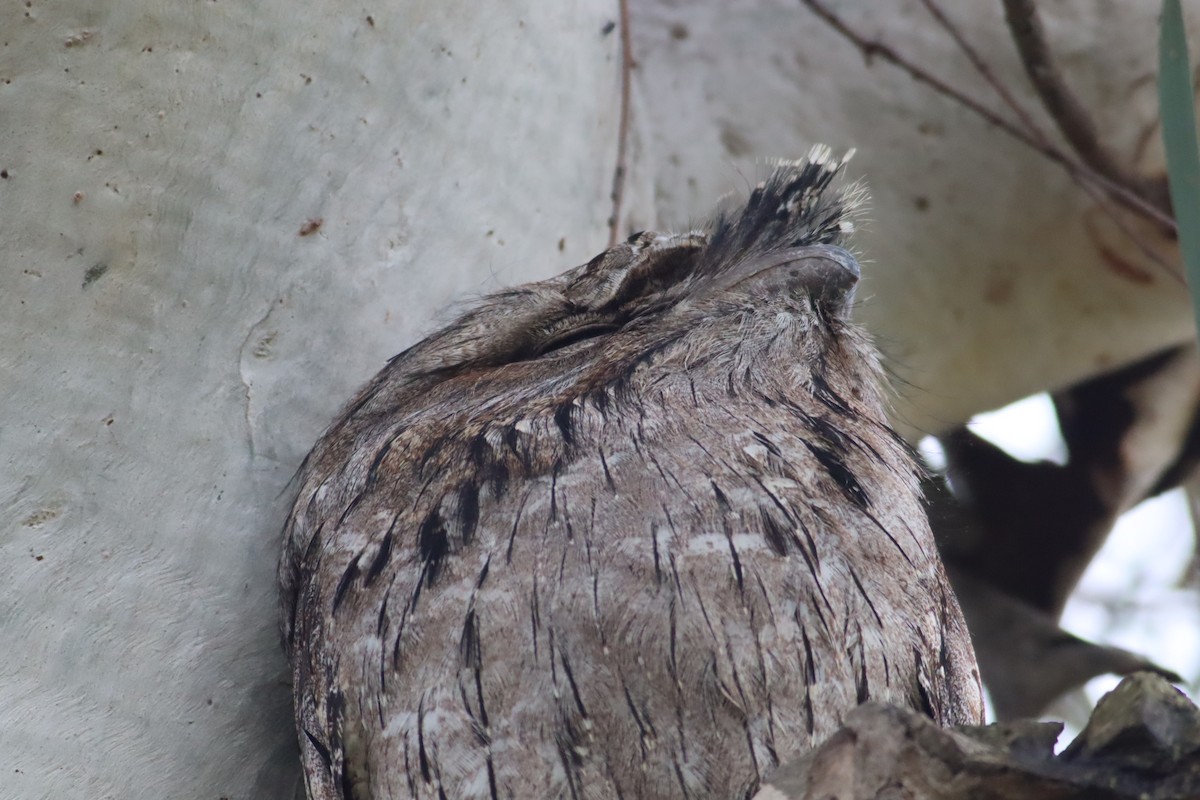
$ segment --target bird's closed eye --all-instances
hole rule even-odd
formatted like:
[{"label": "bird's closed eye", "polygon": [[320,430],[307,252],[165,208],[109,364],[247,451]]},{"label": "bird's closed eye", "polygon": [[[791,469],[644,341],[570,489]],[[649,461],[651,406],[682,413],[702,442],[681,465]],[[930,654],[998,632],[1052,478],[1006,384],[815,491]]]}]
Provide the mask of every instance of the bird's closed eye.
[{"label": "bird's closed eye", "polygon": [[559,329],[551,331],[538,349],[537,355],[542,355],[565,348],[570,345],[616,331],[621,327],[618,323],[604,319],[587,321],[569,320]]}]

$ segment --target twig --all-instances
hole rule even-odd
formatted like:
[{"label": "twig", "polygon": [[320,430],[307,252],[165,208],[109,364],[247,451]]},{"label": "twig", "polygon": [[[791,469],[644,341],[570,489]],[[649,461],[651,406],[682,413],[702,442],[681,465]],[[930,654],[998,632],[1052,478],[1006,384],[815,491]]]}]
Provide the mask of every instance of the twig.
[{"label": "twig", "polygon": [[1073,179],[1098,185],[1108,195],[1130,208],[1149,217],[1173,232],[1175,228],[1174,219],[1130,189],[1072,158],[1048,142],[1043,141],[964,93],[954,88],[901,55],[884,42],[867,39],[853,30],[819,0],[800,0],[814,13],[860,49],[866,57],[878,56],[906,72],[915,80],[929,86],[939,93],[961,104],[1001,130],[1065,169]]},{"label": "twig", "polygon": [[631,46],[628,0],[618,0],[621,50],[621,88],[618,133],[618,142],[616,163],[614,169],[611,197],[612,209],[608,223],[610,231],[608,247],[612,247],[618,241],[618,230],[623,202],[627,155],[627,146],[630,112],[630,86],[632,78],[633,60]]},{"label": "twig", "polygon": [[839,17],[817,0],[800,0],[833,28],[858,47],[868,59],[874,56],[879,56],[908,73],[914,79],[929,86],[939,93],[961,103],[992,124],[1056,162],[1062,163],[1066,157],[1054,148],[1038,141],[1026,132],[969,96],[948,85],[940,79],[906,59],[887,44],[877,40],[869,40],[855,32]]},{"label": "twig", "polygon": [[[1116,213],[1111,202],[1110,194],[1100,189],[1092,182],[1080,180],[1077,185],[1096,202],[1098,207],[1142,254],[1147,259],[1158,266],[1182,286],[1186,287],[1187,283],[1182,270],[1179,266],[1168,261],[1144,241],[1141,235],[1134,231],[1129,223]],[[1168,220],[1169,230],[1175,231],[1175,224],[1173,218]],[[1156,212],[1152,219],[1163,222],[1158,216]]]},{"label": "twig", "polygon": [[1002,0],[1008,25],[1025,70],[1048,113],[1084,164],[1115,183],[1125,186],[1167,215],[1171,215],[1166,183],[1162,181],[1148,180],[1130,172],[1119,161],[1102,143],[1090,114],[1069,89],[1055,65],[1033,0]]},{"label": "twig", "polygon": [[1010,92],[1005,84],[996,77],[986,62],[957,26],[949,18],[935,0],[920,0],[929,13],[950,35],[974,68],[1000,98],[1007,107],[1011,109],[1028,132],[1043,143],[1049,146],[1049,140],[1034,121],[1032,117]]},{"label": "twig", "polygon": [[[1053,148],[1049,139],[1025,109],[992,71],[987,63],[935,0],[920,0],[929,13],[949,34],[980,75],[1013,113],[1017,116],[1027,133],[1047,147]],[[1157,264],[1180,283],[1186,285],[1182,273],[1146,244],[1141,238],[1111,207],[1107,193],[1097,187],[1095,177],[1106,177],[1119,186],[1125,186],[1132,192],[1137,192],[1137,186],[1121,183],[1111,176],[1104,176],[1094,164],[1090,165],[1096,172],[1097,176],[1089,176],[1071,172],[1072,166],[1064,165],[1080,186],[1110,219],[1138,248],[1147,259]],[[1139,193],[1139,197],[1147,203],[1154,202]],[[1169,210],[1160,210],[1163,215],[1169,214]],[[1148,214],[1150,210],[1138,208]],[[1158,215],[1153,217],[1161,222]]]}]

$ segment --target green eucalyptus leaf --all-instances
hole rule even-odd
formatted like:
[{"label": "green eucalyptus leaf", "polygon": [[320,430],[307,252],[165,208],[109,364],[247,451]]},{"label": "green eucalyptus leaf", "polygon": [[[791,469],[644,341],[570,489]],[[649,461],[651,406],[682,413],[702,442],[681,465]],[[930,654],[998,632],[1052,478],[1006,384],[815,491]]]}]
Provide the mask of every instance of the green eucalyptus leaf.
[{"label": "green eucalyptus leaf", "polygon": [[1159,92],[1162,135],[1164,143],[1171,200],[1178,229],[1178,236],[1188,284],[1190,288],[1195,319],[1200,320],[1200,144],[1197,139],[1190,63],[1181,9],[1179,0],[1163,0],[1159,48]]}]

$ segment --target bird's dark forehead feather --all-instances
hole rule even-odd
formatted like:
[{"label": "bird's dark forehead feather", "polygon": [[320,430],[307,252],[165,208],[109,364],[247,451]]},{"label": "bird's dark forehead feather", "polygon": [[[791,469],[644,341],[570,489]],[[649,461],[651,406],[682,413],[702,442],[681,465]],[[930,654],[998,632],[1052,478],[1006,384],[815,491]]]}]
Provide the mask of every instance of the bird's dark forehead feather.
[{"label": "bird's dark forehead feather", "polygon": [[857,189],[848,192],[830,191],[831,185],[845,164],[846,158],[834,160],[826,149],[816,148],[806,161],[779,164],[768,178],[754,189],[744,205],[719,212],[709,226],[708,247],[710,260],[720,263],[732,257],[813,245],[843,245],[852,228],[850,218],[862,201],[862,191]]},{"label": "bird's dark forehead feather", "polygon": [[835,159],[826,148],[818,147],[805,160],[777,163],[767,178],[754,188],[744,203],[728,202],[699,232],[670,236],[641,230],[578,270],[581,279],[608,280],[621,283],[620,298],[627,301],[642,291],[659,291],[698,277],[717,275],[742,260],[789,249],[815,245],[844,246],[853,228],[853,217],[864,201],[865,191],[856,186],[843,190],[833,187],[848,158]]}]

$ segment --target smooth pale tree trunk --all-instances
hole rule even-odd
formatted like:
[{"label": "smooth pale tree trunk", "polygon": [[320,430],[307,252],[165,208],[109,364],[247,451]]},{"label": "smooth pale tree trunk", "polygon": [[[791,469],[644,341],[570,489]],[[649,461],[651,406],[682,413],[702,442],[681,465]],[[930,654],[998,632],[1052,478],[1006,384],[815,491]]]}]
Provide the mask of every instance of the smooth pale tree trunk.
[{"label": "smooth pale tree trunk", "polygon": [[373,4],[258,2],[141,3],[119,0],[60,4],[37,1],[0,8],[0,455],[0,798],[262,798],[291,796],[298,775],[288,676],[278,636],[275,573],[285,485],[315,437],[355,386],[431,326],[434,313],[454,299],[554,273],[604,247],[618,113],[618,37],[602,33],[613,12],[601,3],[561,2],[494,5],[438,0]]},{"label": "smooth pale tree trunk", "polygon": [[[298,781],[288,679],[278,642],[274,571],[287,482],[316,435],[355,386],[435,324],[446,303],[581,263],[604,247],[619,126],[620,36],[615,2],[470,3],[456,0],[368,3],[32,1],[0,7],[0,557],[0,796],[17,798],[290,797]],[[867,179],[874,197],[859,245],[869,264],[861,307],[903,379],[898,420],[909,432],[957,423],[974,412],[1142,355],[1190,333],[1181,287],[1149,266],[1149,279],[1131,280],[1108,266],[1100,247],[1139,258],[1075,187],[1037,156],[837,38],[797,2],[633,3],[634,97],[623,228],[698,224],[722,192],[747,189],[768,156],[800,157],[815,140],[860,151],[850,173]],[[1153,4],[1078,2],[1052,9],[1075,76],[1126,153],[1152,123]],[[846,4],[859,20],[953,77],[970,77],[946,36],[911,4]],[[975,1],[952,9],[1010,83],[1023,88],[995,3]]]}]

